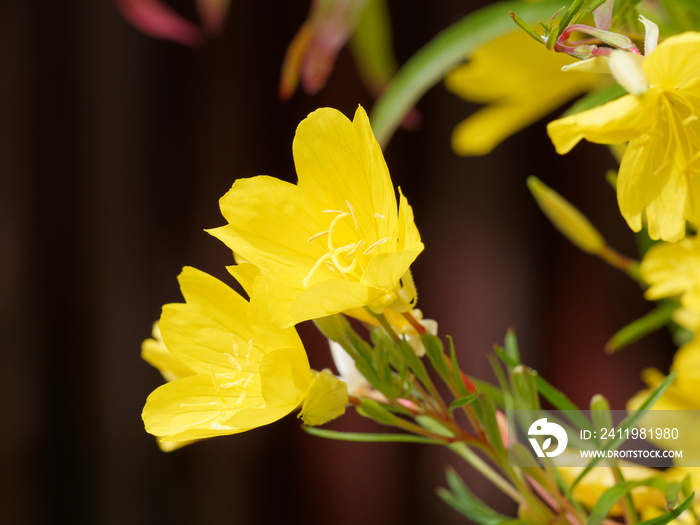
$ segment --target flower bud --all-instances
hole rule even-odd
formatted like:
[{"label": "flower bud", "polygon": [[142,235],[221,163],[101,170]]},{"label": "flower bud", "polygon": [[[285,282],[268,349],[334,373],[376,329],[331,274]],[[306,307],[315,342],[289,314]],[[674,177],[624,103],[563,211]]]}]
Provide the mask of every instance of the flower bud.
[{"label": "flower bud", "polygon": [[528,186],[541,209],[557,229],[573,243],[582,250],[597,255],[605,246],[605,242],[602,236],[588,220],[574,207],[557,193],[534,176],[530,176],[527,180]]}]

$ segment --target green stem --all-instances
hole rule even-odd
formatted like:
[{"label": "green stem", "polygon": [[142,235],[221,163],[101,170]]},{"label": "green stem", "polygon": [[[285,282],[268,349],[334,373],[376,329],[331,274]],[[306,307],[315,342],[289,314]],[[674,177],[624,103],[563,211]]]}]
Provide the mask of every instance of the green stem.
[{"label": "green stem", "polygon": [[465,444],[463,443],[456,443],[448,447],[454,452],[481,473],[486,478],[514,501],[521,504],[525,502],[524,496],[515,489],[512,485]]},{"label": "green stem", "polygon": [[470,14],[444,30],[411,57],[399,71],[374,107],[371,116],[372,128],[380,144],[385,147],[403,119],[420,98],[452,69],[460,63],[476,49],[499,36],[511,31],[519,30],[510,17],[508,12],[513,11],[526,20],[535,20],[549,17],[557,8],[561,7],[561,0],[549,1],[534,4],[518,1],[502,2],[485,7]]}]

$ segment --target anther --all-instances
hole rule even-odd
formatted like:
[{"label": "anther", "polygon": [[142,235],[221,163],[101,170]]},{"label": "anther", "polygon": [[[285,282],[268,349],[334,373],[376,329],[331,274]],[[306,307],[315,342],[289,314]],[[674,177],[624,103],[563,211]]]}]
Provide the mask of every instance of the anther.
[{"label": "anther", "polygon": [[356,229],[359,228],[359,225],[355,215],[355,210],[353,206],[346,200],[345,201],[345,202],[348,208],[353,219],[354,223]]},{"label": "anther", "polygon": [[314,241],[316,239],[325,235],[329,234],[329,230],[326,230],[313,235],[307,239],[307,242],[310,243]]},{"label": "anther", "polygon": [[375,242],[362,252],[365,256],[371,254],[374,249],[378,246],[388,241],[388,237],[379,240]]}]

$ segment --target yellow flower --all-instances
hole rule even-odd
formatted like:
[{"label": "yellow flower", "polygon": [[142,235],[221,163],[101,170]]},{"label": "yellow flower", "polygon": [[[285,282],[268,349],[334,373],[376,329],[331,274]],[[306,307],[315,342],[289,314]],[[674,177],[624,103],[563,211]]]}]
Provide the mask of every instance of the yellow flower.
[{"label": "yellow flower", "polygon": [[377,311],[390,307],[399,310],[409,310],[415,301],[415,294],[404,288],[402,281],[411,264],[423,249],[411,208],[401,193],[398,214],[395,193],[380,147],[373,134],[365,111],[359,107],[352,122],[335,109],[326,108],[315,111],[299,125],[292,145],[298,180],[297,186],[268,176],[237,180],[220,202],[222,213],[229,224],[210,231],[235,252],[236,256],[256,265],[262,273],[271,316],[277,325],[286,327],[305,320],[322,317],[353,308],[368,306]]},{"label": "yellow flower", "polygon": [[[682,458],[674,459],[674,464],[680,466],[688,465],[692,466],[697,465],[700,460],[700,450],[697,439],[700,428],[700,422],[694,412],[700,410],[700,398],[698,394],[698,385],[700,385],[700,340],[696,339],[680,347],[673,359],[671,370],[677,373],[675,380],[639,423],[639,428],[678,428],[678,439],[650,439],[654,444],[669,450],[682,450]],[[650,390],[655,387],[664,379],[664,375],[657,369],[650,368],[643,371],[642,378],[648,388],[632,397],[627,404],[628,410],[636,410],[648,395]]]},{"label": "yellow flower", "polygon": [[622,158],[618,181],[618,202],[622,214],[634,232],[642,228],[642,214],[646,215],[650,238],[677,241],[685,236],[685,220],[700,224],[700,163],[700,120],[698,114],[700,106],[700,33],[689,32],[668,38],[643,59],[642,67],[648,83],[647,91],[640,95],[629,94],[597,108],[549,123],[548,132],[559,154],[567,153],[583,138],[595,143],[612,144],[629,143]]},{"label": "yellow flower", "polygon": [[[591,509],[596,504],[604,492],[616,484],[615,476],[612,468],[599,467],[591,469],[588,473],[576,486],[573,491],[574,498]],[[664,495],[659,491],[651,487],[641,486],[630,490],[636,510],[641,510],[652,507],[663,507],[665,503]],[[642,480],[658,476],[660,471],[623,461],[617,462],[621,468],[625,480],[632,481]],[[572,484],[584,469],[583,467],[556,467],[566,484]],[[622,507],[618,502],[611,511],[611,515],[617,516],[622,514]],[[564,455],[569,454],[565,451]]]},{"label": "yellow flower", "polygon": [[562,72],[561,68],[576,61],[570,57],[550,51],[536,42],[521,29],[495,39],[474,52],[467,63],[457,68],[446,77],[445,82],[448,89],[466,100],[489,105],[459,124],[452,134],[452,147],[458,155],[485,155],[508,137],[532,124],[569,100],[588,91],[600,83],[600,76],[582,73]]},{"label": "yellow flower", "polygon": [[160,445],[167,450],[198,439],[237,433],[274,422],[304,403],[303,419],[310,424],[321,424],[343,414],[347,400],[345,386],[327,372],[312,372],[301,341],[293,328],[282,329],[272,326],[265,314],[265,308],[257,302],[257,290],[253,290],[251,304],[217,279],[193,268],[185,268],[179,278],[181,289],[187,303],[165,305],[159,324],[165,346],[180,361],[192,370],[194,374],[176,379],[159,387],[148,397],[142,415],[147,431],[158,437]]},{"label": "yellow flower", "polygon": [[650,286],[645,293],[646,299],[653,300],[676,296],[680,296],[681,304],[688,309],[700,313],[700,239],[696,237],[688,237],[676,243],[660,243],[652,247],[645,255],[640,266],[640,275]]}]

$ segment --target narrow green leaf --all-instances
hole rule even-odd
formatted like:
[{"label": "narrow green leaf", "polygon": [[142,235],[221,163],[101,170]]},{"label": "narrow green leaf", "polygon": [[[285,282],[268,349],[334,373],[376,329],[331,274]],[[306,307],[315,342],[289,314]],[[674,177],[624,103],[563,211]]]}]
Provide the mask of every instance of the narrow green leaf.
[{"label": "narrow green leaf", "polygon": [[447,469],[446,476],[451,491],[440,487],[437,492],[440,498],[459,513],[480,525],[496,525],[513,520],[513,518],[503,515],[488,507],[485,503],[472,493],[453,469]]},{"label": "narrow green leaf", "polygon": [[[651,391],[645,400],[640,406],[638,410],[634,411],[623,420],[618,427],[622,431],[616,433],[616,437],[608,441],[602,451],[615,450],[626,440],[623,436],[627,434],[625,431],[635,426],[645,414],[662,395],[667,389],[675,378],[677,372],[672,372],[660,383]],[[589,463],[576,479],[572,485],[572,490],[580,481],[602,458],[596,457]]]},{"label": "narrow green leaf", "polygon": [[468,404],[469,404],[475,400],[478,394],[476,393],[471,395],[457,399],[452,402],[449,407],[449,411],[451,412],[458,408],[460,408]]},{"label": "narrow green leaf", "polygon": [[396,442],[426,444],[442,445],[445,441],[409,434],[373,433],[358,433],[335,431],[316,427],[302,426],[303,430],[312,435],[328,439],[359,442]]},{"label": "narrow green leaf", "polygon": [[449,369],[444,352],[444,348],[440,339],[429,334],[425,334],[421,336],[421,340],[426,351],[426,354],[431,362],[433,367],[435,370],[445,382],[448,382],[450,374]]},{"label": "narrow green leaf", "polygon": [[605,345],[605,351],[610,354],[614,353],[637,341],[647,335],[669,324],[672,320],[673,313],[680,307],[680,304],[674,301],[666,301],[661,303],[658,307],[619,330]]},{"label": "narrow green leaf", "polygon": [[509,14],[518,27],[522,29],[530,36],[540,44],[545,45],[545,43],[540,34],[535,31],[533,27],[528,24],[521,18],[517,14],[510,12]]},{"label": "narrow green leaf", "polygon": [[561,5],[561,0],[551,0],[538,3],[530,3],[523,1],[512,1],[502,2],[487,6],[468,15],[441,32],[411,57],[399,71],[373,109],[371,115],[372,128],[380,144],[385,147],[405,116],[421,97],[436,84],[452,69],[460,63],[477,48],[498,37],[517,28],[508,15],[512,10],[525,20],[535,20],[545,17]]},{"label": "narrow green leaf", "polygon": [[645,480],[620,482],[608,489],[603,493],[591,511],[587,525],[601,525],[608,515],[610,511],[619,500],[634,488],[642,486],[647,486],[652,487],[664,492],[666,487],[666,482],[660,477],[656,477]]},{"label": "narrow green leaf", "polygon": [[694,493],[692,493],[678,506],[676,508],[665,514],[652,519],[640,522],[636,525],[664,525],[674,520],[683,512],[688,508],[693,501],[694,497]]},{"label": "narrow green leaf", "polygon": [[501,436],[501,432],[496,417],[496,408],[493,400],[482,392],[472,404],[472,408],[487,438],[493,447],[497,455],[501,456],[505,454],[505,447]]},{"label": "narrow green leaf", "polygon": [[464,397],[469,396],[473,394],[466,386],[462,378],[461,370],[460,370],[456,355],[456,351],[453,340],[449,335],[448,339],[450,347],[450,356],[453,380],[455,386],[460,394]]},{"label": "narrow green leaf", "polygon": [[592,397],[590,404],[592,422],[595,428],[604,428],[608,429],[613,427],[613,423],[609,403],[605,397],[600,394],[597,394]]},{"label": "narrow green leaf", "polygon": [[506,332],[504,347],[506,354],[517,362],[522,363],[520,356],[516,335],[514,330],[511,328]]},{"label": "narrow green leaf", "polygon": [[515,404],[514,408],[517,410],[539,410],[540,408],[538,389],[536,379],[536,372],[520,364],[511,371],[511,389],[513,393]]},{"label": "narrow green leaf", "polygon": [[402,420],[377,402],[370,399],[363,399],[360,404],[356,409],[357,413],[364,417],[371,419],[383,425],[396,426],[400,424]]},{"label": "narrow green leaf", "polygon": [[575,18],[575,22],[580,22],[586,17],[591,14],[599,7],[607,1],[605,0],[592,0],[588,5],[577,14]]}]

